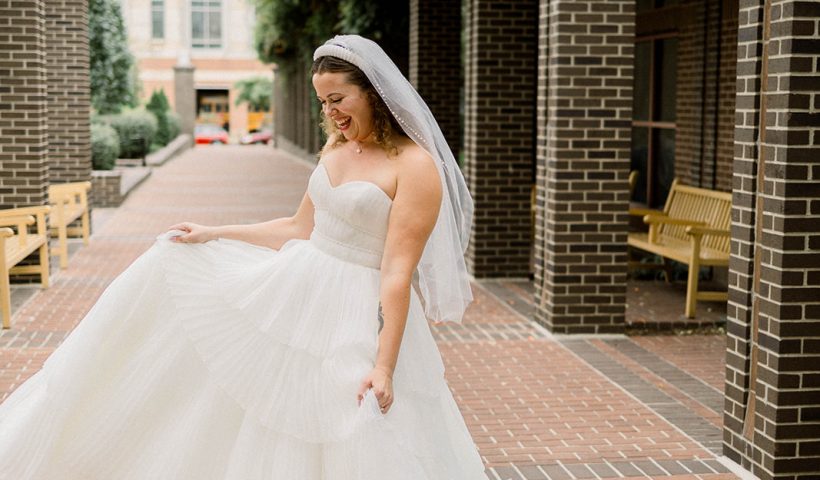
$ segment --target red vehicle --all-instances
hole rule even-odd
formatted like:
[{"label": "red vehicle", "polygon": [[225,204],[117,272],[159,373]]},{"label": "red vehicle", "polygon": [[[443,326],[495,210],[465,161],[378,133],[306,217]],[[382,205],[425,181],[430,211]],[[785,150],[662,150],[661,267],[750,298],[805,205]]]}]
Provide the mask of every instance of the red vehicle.
[{"label": "red vehicle", "polygon": [[272,140],[272,131],[267,129],[260,130],[251,132],[241,138],[240,143],[245,145],[256,144],[269,144]]},{"label": "red vehicle", "polygon": [[229,141],[229,137],[227,131],[223,128],[217,125],[205,124],[195,125],[194,135],[196,144],[227,144]]}]

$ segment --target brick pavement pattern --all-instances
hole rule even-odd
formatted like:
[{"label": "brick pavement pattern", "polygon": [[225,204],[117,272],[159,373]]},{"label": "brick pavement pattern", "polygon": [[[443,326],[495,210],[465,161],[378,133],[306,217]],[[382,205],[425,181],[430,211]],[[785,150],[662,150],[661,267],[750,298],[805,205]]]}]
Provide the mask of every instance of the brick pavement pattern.
[{"label": "brick pavement pattern", "polygon": [[[713,409],[712,399],[720,397],[713,374],[722,370],[722,358],[713,354],[723,347],[704,345],[702,338],[654,337],[631,339],[621,336],[589,338],[553,337],[512,306],[495,286],[475,283],[475,300],[462,325],[435,326],[434,331],[447,368],[447,379],[486,464],[488,477],[493,480],[615,478],[721,479],[734,478],[710,450],[711,432],[719,431],[720,417]],[[95,231],[90,246],[75,251],[70,269],[57,273],[49,290],[38,291],[15,312],[12,329],[0,333],[0,395],[4,398],[41,367],[44,361],[73,329],[109,283],[152,243],[154,236],[176,221],[187,220],[209,224],[256,222],[293,213],[304,191],[310,170],[305,163],[266,147],[206,147],[193,149],[159,169]],[[691,362],[687,352],[694,345],[702,345]]]}]

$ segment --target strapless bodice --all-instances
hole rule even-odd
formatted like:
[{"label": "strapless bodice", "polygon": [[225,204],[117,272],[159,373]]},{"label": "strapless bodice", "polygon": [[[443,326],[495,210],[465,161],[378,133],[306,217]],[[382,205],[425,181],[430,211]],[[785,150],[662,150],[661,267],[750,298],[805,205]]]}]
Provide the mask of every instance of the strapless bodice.
[{"label": "strapless bodice", "polygon": [[332,185],[324,165],[319,164],[311,174],[308,186],[308,193],[315,207],[314,220],[314,227],[309,240],[319,249],[338,258],[372,268],[379,268],[384,250],[389,214],[392,204],[390,197],[377,184],[366,181],[349,181],[336,186]]}]

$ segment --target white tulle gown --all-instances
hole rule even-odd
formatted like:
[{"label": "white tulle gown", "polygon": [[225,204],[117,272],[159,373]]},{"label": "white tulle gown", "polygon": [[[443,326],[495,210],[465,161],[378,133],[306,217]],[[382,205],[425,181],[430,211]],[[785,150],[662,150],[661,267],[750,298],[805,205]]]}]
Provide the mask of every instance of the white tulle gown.
[{"label": "white tulle gown", "polygon": [[395,403],[383,415],[371,390],[360,407],[356,395],[361,381],[375,364],[378,343],[379,267],[392,201],[376,184],[359,181],[332,186],[322,165],[312,172],[307,190],[315,205],[315,228],[309,239],[291,239],[277,251],[223,238],[201,244],[176,244],[164,235],[109,286],[94,307],[38,371],[0,404],[0,479],[19,480],[387,480],[485,480],[484,467],[444,377],[444,368],[417,295],[412,292],[407,323],[394,376]]}]

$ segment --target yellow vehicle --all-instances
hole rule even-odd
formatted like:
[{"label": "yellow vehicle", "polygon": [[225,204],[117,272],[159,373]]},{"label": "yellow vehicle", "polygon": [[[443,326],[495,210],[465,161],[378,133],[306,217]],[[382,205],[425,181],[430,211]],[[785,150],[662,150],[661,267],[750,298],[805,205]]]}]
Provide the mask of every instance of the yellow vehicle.
[{"label": "yellow vehicle", "polygon": [[248,131],[253,132],[258,131],[271,124],[272,116],[270,111],[256,110],[253,106],[249,105],[247,118],[248,124]]},{"label": "yellow vehicle", "polygon": [[208,95],[200,97],[198,113],[196,122],[199,124],[212,124],[224,127],[229,126],[229,103],[227,95]]}]

